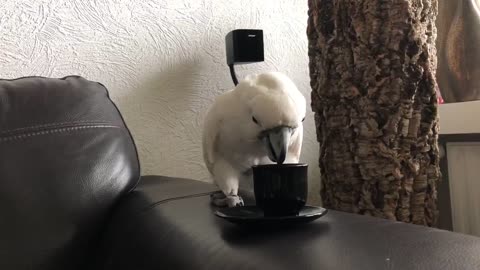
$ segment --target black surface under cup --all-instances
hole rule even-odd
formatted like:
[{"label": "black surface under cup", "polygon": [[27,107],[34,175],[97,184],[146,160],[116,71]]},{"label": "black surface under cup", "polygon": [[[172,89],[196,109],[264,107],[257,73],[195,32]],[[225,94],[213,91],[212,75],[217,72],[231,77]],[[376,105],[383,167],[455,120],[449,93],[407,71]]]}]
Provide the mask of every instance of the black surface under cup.
[{"label": "black surface under cup", "polygon": [[254,192],[257,206],[263,209],[265,216],[277,216],[298,215],[299,211],[304,207],[307,199],[308,191],[308,165],[303,163],[295,163],[291,164],[277,164],[259,165],[253,166]]}]

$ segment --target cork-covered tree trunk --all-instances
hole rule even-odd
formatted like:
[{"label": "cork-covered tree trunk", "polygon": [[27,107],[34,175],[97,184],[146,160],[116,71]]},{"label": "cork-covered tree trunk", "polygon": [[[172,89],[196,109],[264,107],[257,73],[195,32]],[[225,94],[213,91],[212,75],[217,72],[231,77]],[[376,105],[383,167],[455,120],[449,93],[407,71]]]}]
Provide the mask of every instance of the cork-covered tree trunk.
[{"label": "cork-covered tree trunk", "polygon": [[437,12],[437,0],[309,0],[309,14],[308,29],[312,108],[314,112],[318,139],[320,146],[320,163],[322,187],[321,196],[325,207],[338,210],[431,226],[435,225],[438,214],[436,205],[437,183],[440,177],[437,140],[438,126],[435,72],[436,68],[436,54],[435,43],[436,35],[435,20]]}]

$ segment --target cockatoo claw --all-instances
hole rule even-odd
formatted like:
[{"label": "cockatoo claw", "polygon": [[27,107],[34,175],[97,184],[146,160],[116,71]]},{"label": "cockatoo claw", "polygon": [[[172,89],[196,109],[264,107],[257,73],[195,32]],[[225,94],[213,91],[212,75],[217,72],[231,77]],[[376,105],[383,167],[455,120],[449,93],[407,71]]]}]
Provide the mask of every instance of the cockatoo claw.
[{"label": "cockatoo claw", "polygon": [[212,204],[218,207],[231,207],[244,206],[244,202],[242,198],[240,196],[236,195],[230,195],[226,196],[221,192],[216,192],[218,193],[213,193],[210,195],[211,201]]},{"label": "cockatoo claw", "polygon": [[236,195],[230,195],[226,197],[226,201],[229,208],[230,207],[244,206],[244,202],[242,198],[240,196]]}]

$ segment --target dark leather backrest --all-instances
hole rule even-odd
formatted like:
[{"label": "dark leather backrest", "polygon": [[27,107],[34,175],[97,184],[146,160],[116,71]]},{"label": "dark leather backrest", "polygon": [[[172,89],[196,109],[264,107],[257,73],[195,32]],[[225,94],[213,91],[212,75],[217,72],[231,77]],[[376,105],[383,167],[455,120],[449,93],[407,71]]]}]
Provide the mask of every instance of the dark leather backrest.
[{"label": "dark leather backrest", "polygon": [[140,175],[138,157],[134,143],[117,108],[110,99],[104,86],[77,76],[72,76],[61,79],[54,79],[39,77],[29,77],[12,80],[0,80],[0,269],[83,269],[90,258],[115,202],[125,193],[133,189],[137,183]]}]

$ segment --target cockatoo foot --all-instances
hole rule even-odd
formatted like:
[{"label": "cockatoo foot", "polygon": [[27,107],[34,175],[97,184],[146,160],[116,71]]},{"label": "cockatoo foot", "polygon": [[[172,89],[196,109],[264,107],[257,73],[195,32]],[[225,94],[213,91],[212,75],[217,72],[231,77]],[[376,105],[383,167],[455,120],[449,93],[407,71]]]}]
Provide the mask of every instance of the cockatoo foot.
[{"label": "cockatoo foot", "polygon": [[230,207],[243,206],[244,204],[243,199],[240,197],[236,195],[230,195],[226,196],[221,192],[215,192],[217,193],[212,193],[210,196],[212,204],[218,207]]},{"label": "cockatoo foot", "polygon": [[223,192],[219,191],[211,194],[210,195],[211,202],[214,206],[221,207],[225,207],[227,206],[226,197]]},{"label": "cockatoo foot", "polygon": [[244,202],[242,198],[240,196],[236,195],[230,195],[226,197],[226,201],[229,208],[230,207],[244,206]]},{"label": "cockatoo foot", "polygon": [[226,197],[226,195],[221,191],[217,191],[215,192],[210,194],[210,197],[212,200],[217,199],[225,199]]}]

